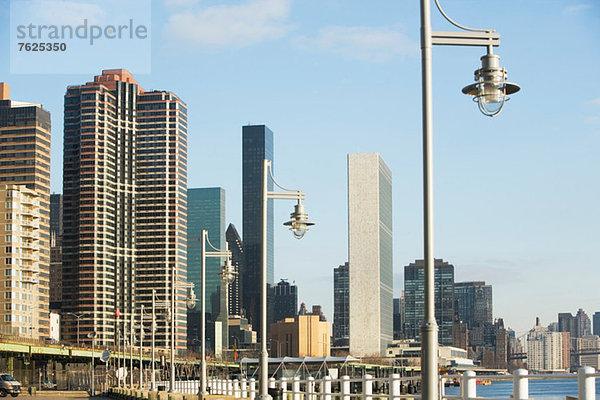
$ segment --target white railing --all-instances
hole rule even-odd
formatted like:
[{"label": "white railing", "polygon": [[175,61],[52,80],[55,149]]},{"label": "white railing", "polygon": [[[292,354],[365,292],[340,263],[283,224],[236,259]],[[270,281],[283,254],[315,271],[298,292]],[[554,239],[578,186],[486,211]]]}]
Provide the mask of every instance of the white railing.
[{"label": "white railing", "polygon": [[[308,378],[303,380],[298,377],[277,379],[270,378],[269,389],[281,389],[284,400],[351,400],[355,399],[368,400],[397,400],[405,398],[420,399],[420,393],[414,393],[417,388],[416,384],[421,377],[402,377],[396,373],[386,378],[375,378],[370,375],[354,378],[343,376],[338,380],[327,376],[322,379]],[[581,367],[576,374],[539,374],[529,375],[527,370],[521,369],[515,370],[512,375],[477,375],[472,371],[467,371],[461,375],[448,375],[439,377],[441,399],[454,400],[465,400],[484,399],[477,396],[477,380],[500,381],[513,381],[513,394],[505,400],[522,400],[529,399],[529,381],[534,380],[567,379],[578,379],[578,400],[596,400],[596,380],[600,375],[592,367]],[[259,389],[258,381],[253,378],[247,379],[232,379],[209,378],[207,384],[210,394],[225,395],[241,398],[255,400]],[[190,381],[175,381],[175,392],[197,395],[200,384],[200,380]],[[445,396],[444,382],[454,379],[460,380],[460,396]],[[169,383],[165,381],[156,383],[167,388]],[[499,398],[493,400],[504,400]]]}]

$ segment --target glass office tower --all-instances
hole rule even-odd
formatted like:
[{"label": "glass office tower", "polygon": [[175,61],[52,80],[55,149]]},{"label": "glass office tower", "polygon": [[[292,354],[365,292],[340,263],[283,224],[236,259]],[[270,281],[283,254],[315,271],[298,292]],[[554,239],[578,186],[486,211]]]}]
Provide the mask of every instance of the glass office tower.
[{"label": "glass office tower", "polygon": [[[262,246],[262,211],[263,159],[273,160],[273,132],[264,125],[249,125],[243,127],[242,132],[243,147],[242,152],[242,194],[243,200],[242,213],[242,222],[245,263],[244,275],[242,279],[243,285],[243,306],[246,310],[248,321],[260,332],[260,301]],[[273,200],[268,200],[267,211],[267,284],[274,285],[274,251]],[[273,190],[273,182],[268,178],[268,190]]]}]

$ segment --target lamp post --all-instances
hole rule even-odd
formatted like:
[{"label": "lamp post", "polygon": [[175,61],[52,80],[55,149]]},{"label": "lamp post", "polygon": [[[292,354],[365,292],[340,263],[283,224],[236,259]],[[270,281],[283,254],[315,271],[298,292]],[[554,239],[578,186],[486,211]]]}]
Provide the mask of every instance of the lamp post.
[{"label": "lamp post", "polygon": [[77,334],[76,332],[77,338],[77,346],[79,346],[80,342],[79,338],[79,334],[80,330],[79,329],[80,323],[80,319],[84,316],[88,315],[88,313],[82,313],[78,314],[71,312],[67,312],[66,315],[72,315],[77,321]]},{"label": "lamp post", "polygon": [[481,58],[482,68],[475,71],[475,83],[464,87],[463,93],[473,96],[483,114],[492,117],[499,114],[510,94],[516,93],[519,89],[518,85],[506,82],[506,71],[499,66],[499,57],[493,54],[493,47],[499,46],[499,35],[490,29],[474,29],[463,26],[450,19],[440,6],[439,0],[435,0],[437,8],[447,21],[466,32],[433,32],[431,26],[430,0],[420,0],[421,34],[422,113],[423,135],[424,251],[424,317],[421,332],[422,353],[421,357],[422,379],[422,400],[438,400],[438,328],[435,317],[434,281],[435,277],[433,243],[433,161],[432,140],[433,132],[432,121],[432,72],[431,49],[433,45],[468,46],[487,47],[487,54]]},{"label": "lamp post", "polygon": [[94,348],[94,339],[95,339],[97,335],[95,331],[93,332],[88,333],[88,338],[91,339],[92,344],[91,369],[91,396],[95,396],[95,375]]},{"label": "lamp post", "polygon": [[[232,253],[228,248],[227,243],[225,250],[218,249],[212,245],[208,237],[208,230],[202,230],[200,239],[201,243],[201,321],[202,328],[201,333],[201,382],[199,390],[199,395],[204,396],[208,394],[206,384],[207,377],[206,366],[206,320],[205,316],[206,312],[206,291],[205,287],[206,277],[206,258],[211,257],[226,258],[225,264],[222,268],[222,274],[230,274],[233,269],[231,262]],[[208,252],[205,245],[208,244],[213,250]]]},{"label": "lamp post", "polygon": [[[315,224],[308,221],[308,214],[304,212],[302,202],[305,198],[305,193],[300,190],[293,190],[287,189],[278,184],[273,177],[272,170],[272,164],[270,160],[263,159],[262,196],[262,249],[261,272],[261,342],[260,365],[260,383],[259,400],[270,400],[271,396],[268,393],[268,362],[267,339],[267,211],[268,199],[285,199],[297,201],[294,211],[290,215],[290,221],[284,223],[285,226],[289,226],[294,237],[298,239],[302,238],[310,226]],[[268,191],[268,181],[269,179],[283,192]]]}]

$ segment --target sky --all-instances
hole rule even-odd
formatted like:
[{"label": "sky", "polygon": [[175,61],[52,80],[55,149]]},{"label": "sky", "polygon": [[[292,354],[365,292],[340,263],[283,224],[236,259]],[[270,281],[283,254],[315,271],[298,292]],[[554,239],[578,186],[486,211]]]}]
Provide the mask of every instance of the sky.
[{"label": "sky", "polygon": [[[142,63],[116,51],[74,73],[58,73],[42,62],[35,62],[36,73],[10,66],[9,0],[0,0],[0,80],[11,84],[11,98],[40,103],[52,113],[52,192],[62,193],[62,154],[63,96],[67,86],[88,82],[103,69],[130,68],[143,88],[171,90],[186,102],[189,110],[188,187],[224,187],[227,195],[227,220],[241,229],[241,126],[266,123],[274,132],[274,176],[282,186],[302,189],[308,195],[304,206],[315,226],[298,242],[283,225],[293,208],[293,202],[275,201],[275,276],[299,285],[299,302],[322,305],[330,322],[333,315],[333,268],[347,261],[347,153],[379,152],[393,172],[394,254],[394,293],[398,298],[403,287],[403,267],[423,256],[421,107],[419,32],[419,1],[409,0],[151,0],[151,46]],[[598,202],[600,193],[600,3],[593,0],[441,0],[446,12],[461,25],[495,29],[501,36],[501,46],[495,50],[511,81],[522,86],[496,118],[485,117],[460,89],[470,83],[486,49],[474,47],[434,47],[433,52],[435,255],[455,265],[455,281],[483,280],[493,285],[494,315],[519,334],[533,327],[537,315],[545,325],[557,320],[558,312],[600,311],[600,243]],[[433,30],[454,31],[432,5]],[[65,53],[54,61],[67,72],[77,60]],[[54,18],[52,7],[61,2],[47,0],[37,8]]]}]

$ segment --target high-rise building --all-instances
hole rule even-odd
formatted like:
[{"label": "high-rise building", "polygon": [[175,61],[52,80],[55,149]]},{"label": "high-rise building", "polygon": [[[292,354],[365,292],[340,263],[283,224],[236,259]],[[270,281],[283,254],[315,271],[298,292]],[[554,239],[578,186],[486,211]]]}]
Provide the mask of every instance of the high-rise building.
[{"label": "high-rise building", "polygon": [[[201,299],[201,232],[205,229],[208,233],[208,241],[217,249],[225,249],[225,225],[226,215],[225,190],[219,187],[212,188],[198,188],[188,189],[188,265],[188,281],[194,282],[194,289],[197,298]],[[220,275],[223,262],[220,258],[211,257],[206,259],[206,280],[205,284],[206,298],[206,310],[214,318],[220,311]],[[200,311],[200,303],[198,301],[195,310]],[[211,251],[212,249],[207,243],[206,250]]]},{"label": "high-rise building", "polygon": [[338,347],[349,346],[349,264],[347,261],[346,263],[335,268],[334,269],[334,306],[333,329],[333,334],[334,346]]},{"label": "high-rise building", "polygon": [[395,340],[403,339],[404,334],[405,316],[405,303],[404,292],[403,290],[400,298],[393,298],[393,335]]},{"label": "high-rise building", "polygon": [[42,336],[40,330],[40,305],[37,298],[42,294],[40,290],[40,256],[39,245],[41,229],[40,224],[41,220],[40,205],[41,196],[34,190],[28,189],[22,185],[10,185],[0,184],[0,224],[4,229],[4,239],[3,256],[4,271],[2,275],[2,289],[3,293],[0,297],[0,325],[2,333],[35,338]]},{"label": "high-rise building", "polygon": [[600,336],[600,312],[595,312],[593,315],[593,334],[599,336]]},{"label": "high-rise building", "polygon": [[[145,92],[128,71],[119,69],[104,71],[91,82],[81,85],[68,87],[65,98],[63,193],[63,312],[84,314],[80,322],[81,340],[88,341],[87,333],[95,331],[97,335],[96,343],[102,345],[113,344],[125,325],[129,326],[132,314],[139,321],[141,304],[150,309],[153,289],[159,301],[171,301],[173,285],[180,287],[186,282],[187,266],[187,107],[176,95],[165,91]],[[186,334],[186,291],[178,288],[175,292],[175,345],[178,351],[185,348]],[[156,345],[162,347],[169,345],[171,340],[170,322],[165,318],[157,318]],[[75,343],[75,319],[65,319],[62,328],[62,338]]]},{"label": "high-rise building", "polygon": [[60,310],[62,301],[62,248],[63,226],[63,198],[62,194],[50,194],[50,201],[50,276],[50,309],[55,310]]},{"label": "high-rise building", "polygon": [[575,337],[575,329],[574,318],[572,314],[570,313],[559,313],[558,316],[558,330],[561,332],[569,332],[571,337]]},{"label": "high-rise building", "polygon": [[592,334],[592,330],[591,321],[583,309],[580,308],[577,312],[574,318],[575,332],[575,337],[580,338],[588,336]]},{"label": "high-rise building", "polygon": [[565,364],[563,360],[563,335],[559,332],[551,332],[547,328],[540,325],[538,320],[535,327],[527,333],[527,366],[529,370],[538,372],[543,371],[555,371],[565,369]]},{"label": "high-rise building", "polygon": [[[435,259],[434,268],[435,310],[436,320],[439,328],[438,339],[439,343],[446,345],[452,345],[453,341],[454,301],[454,266],[440,259]],[[406,326],[405,333],[407,338],[414,339],[420,339],[420,331],[424,316],[424,260],[417,260],[405,267],[404,274],[406,321]]]},{"label": "high-rise building", "polygon": [[467,323],[468,329],[484,326],[486,324],[493,325],[492,302],[492,285],[487,285],[481,281],[473,282],[458,282],[454,284],[455,311],[458,316],[459,320]]},{"label": "high-rise building", "polygon": [[[7,278],[9,271],[17,273],[18,268],[12,262],[17,255],[8,255],[8,249],[16,250],[15,246],[22,245],[22,252],[27,253],[26,247],[31,245],[32,239],[37,250],[35,265],[27,263],[32,269],[22,275],[30,278],[29,282],[20,282],[18,285],[30,287],[31,294],[37,292],[35,311],[27,325],[33,328],[26,334],[35,337],[48,337],[50,333],[49,306],[50,233],[49,228],[50,218],[49,214],[50,192],[50,158],[51,126],[50,114],[39,104],[10,100],[9,85],[5,83],[0,83],[0,184],[11,185],[21,185],[35,192],[38,196],[35,201],[39,202],[39,219],[36,237],[19,237],[7,230],[14,225],[5,223],[5,232],[2,236],[5,250],[2,265],[5,270],[2,276]],[[5,195],[23,193],[23,197],[36,197],[22,188],[5,189]],[[21,221],[15,221],[14,226],[30,221],[34,216],[21,214]],[[11,303],[11,307],[19,307],[20,300],[15,299]],[[5,282],[2,286],[4,291],[8,288]],[[23,210],[30,210],[26,204]],[[11,289],[5,293],[13,293]],[[23,302],[22,307],[27,307]]]},{"label": "high-rise building", "polygon": [[286,318],[291,318],[295,316],[297,312],[298,296],[298,289],[296,285],[292,285],[284,279],[281,279],[279,283],[274,286],[273,300],[274,304],[274,321],[278,322]]},{"label": "high-rise building", "polygon": [[234,280],[229,284],[229,316],[245,316],[245,312],[242,307],[241,301],[242,295],[242,280],[244,268],[244,252],[242,240],[237,230],[233,224],[230,223],[226,231],[226,239],[229,249],[232,253],[232,265],[236,273]]},{"label": "high-rise building", "polygon": [[350,353],[355,356],[384,355],[393,338],[393,254],[392,231],[392,173],[379,154],[375,153],[348,154],[348,192],[349,284],[350,296],[349,301]]},{"label": "high-rise building", "polygon": [[[261,265],[262,259],[262,199],[263,177],[263,160],[265,159],[273,161],[273,132],[264,125],[249,125],[242,128],[242,219],[245,264],[242,278],[243,288],[242,306],[246,311],[249,322],[260,332]],[[273,200],[269,199],[267,203],[267,284],[274,285],[274,249]],[[272,180],[268,179],[268,190],[273,190]]]}]

